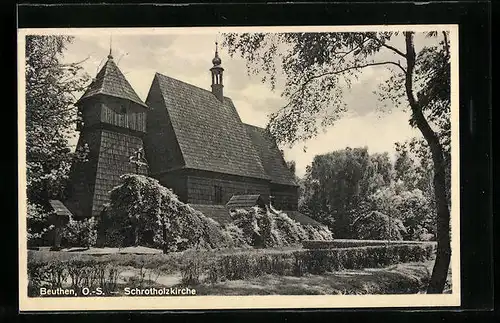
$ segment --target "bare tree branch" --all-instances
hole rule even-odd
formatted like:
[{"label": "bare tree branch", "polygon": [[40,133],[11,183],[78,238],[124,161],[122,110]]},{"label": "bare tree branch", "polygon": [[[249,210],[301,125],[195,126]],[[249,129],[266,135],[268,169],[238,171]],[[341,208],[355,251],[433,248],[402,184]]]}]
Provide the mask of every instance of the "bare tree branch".
[{"label": "bare tree branch", "polygon": [[401,51],[398,49],[392,46],[387,44],[376,37],[368,36],[367,37],[376,41],[382,46],[387,48],[391,50],[404,58],[406,58],[406,54]]},{"label": "bare tree branch", "polygon": [[339,70],[315,75],[309,78],[301,85],[299,89],[294,92],[291,96],[292,97],[301,90],[302,92],[306,85],[315,79],[330,75],[335,75],[344,73],[351,70],[360,69],[368,67],[384,65],[394,65],[398,67],[406,74],[406,71],[399,63],[390,61],[384,61],[382,62],[378,62],[368,63],[360,65],[356,65],[352,66]]},{"label": "bare tree branch", "polygon": [[[336,50],[333,54],[336,56],[338,54],[342,55],[338,57],[339,62],[340,61],[343,61],[345,57],[359,49],[361,49],[364,44],[369,40],[367,39],[366,39],[357,46],[348,51],[342,51],[336,52]],[[305,73],[300,76],[300,78],[296,81],[290,83],[294,85],[299,85],[303,78],[304,80],[305,76]]]},{"label": "bare tree branch", "polygon": [[61,67],[67,67],[72,66],[79,65],[83,63],[89,59],[90,59],[90,56],[87,56],[86,58],[82,60],[77,62],[64,64],[60,64]]}]

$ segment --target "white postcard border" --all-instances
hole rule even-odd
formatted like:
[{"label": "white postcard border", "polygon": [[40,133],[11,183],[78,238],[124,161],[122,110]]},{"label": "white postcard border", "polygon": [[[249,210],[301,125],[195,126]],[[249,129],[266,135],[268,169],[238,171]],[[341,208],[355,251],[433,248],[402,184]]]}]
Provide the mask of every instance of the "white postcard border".
[{"label": "white postcard border", "polygon": [[[417,307],[460,306],[460,235],[459,118],[458,25],[386,25],[366,26],[296,26],[270,27],[207,27],[157,28],[43,28],[18,30],[18,158],[18,173],[19,185],[18,189],[19,277],[19,311],[38,311],[139,310],[180,310],[239,309],[344,308]],[[294,296],[277,295],[269,296],[187,296],[151,297],[59,297],[55,298],[43,297],[31,298],[27,296],[28,280],[27,266],[26,189],[25,78],[25,35],[62,34],[68,35],[97,34],[181,34],[225,32],[331,32],[398,31],[409,30],[418,32],[429,31],[450,31],[451,71],[451,166],[452,170],[451,191],[451,240],[452,252],[450,265],[452,272],[452,293],[431,295],[422,294],[410,295],[368,295]]]}]

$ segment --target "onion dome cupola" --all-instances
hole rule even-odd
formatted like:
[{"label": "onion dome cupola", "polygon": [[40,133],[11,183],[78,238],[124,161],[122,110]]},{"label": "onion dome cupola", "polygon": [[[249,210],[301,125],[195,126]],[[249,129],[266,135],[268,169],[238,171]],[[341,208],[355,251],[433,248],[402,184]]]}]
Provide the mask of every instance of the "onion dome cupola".
[{"label": "onion dome cupola", "polygon": [[215,46],[216,44],[215,55],[213,59],[212,58],[213,67],[210,69],[212,78],[212,82],[211,89],[212,87],[212,92],[216,97],[219,101],[223,102],[223,73],[224,69],[221,65],[221,58],[219,57],[218,50],[218,44],[216,41]]}]

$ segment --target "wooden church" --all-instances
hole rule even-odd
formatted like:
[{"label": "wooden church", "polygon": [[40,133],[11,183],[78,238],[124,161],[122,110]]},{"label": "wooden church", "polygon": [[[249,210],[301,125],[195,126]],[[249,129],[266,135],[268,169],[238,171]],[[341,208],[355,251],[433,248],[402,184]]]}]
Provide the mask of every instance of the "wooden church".
[{"label": "wooden church", "polygon": [[[120,183],[120,176],[127,173],[140,173],[156,178],[164,186],[172,189],[182,201],[190,204],[196,209],[222,223],[230,221],[227,204],[236,209],[241,202],[247,208],[252,201],[261,205],[272,203],[273,207],[286,211],[299,222],[315,222],[297,212],[298,188],[294,175],[288,168],[281,152],[272,138],[265,129],[246,124],[242,122],[231,99],[223,95],[223,68],[216,48],[211,69],[211,90],[206,90],[159,73],[154,78],[145,103],[140,99],[114,61],[111,51],[106,62],[77,104],[83,120],[77,150],[85,147],[89,151],[87,161],[75,163],[71,169],[68,199],[64,203],[76,217],[99,216],[108,200],[108,192]],[[139,167],[130,160],[142,153],[147,164]]]}]

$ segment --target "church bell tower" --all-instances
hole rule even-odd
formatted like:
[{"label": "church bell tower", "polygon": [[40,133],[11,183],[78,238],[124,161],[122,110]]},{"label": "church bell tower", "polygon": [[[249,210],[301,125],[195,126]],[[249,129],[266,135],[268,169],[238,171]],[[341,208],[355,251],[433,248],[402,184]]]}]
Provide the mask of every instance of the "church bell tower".
[{"label": "church bell tower", "polygon": [[212,93],[216,96],[219,101],[223,102],[223,73],[224,69],[221,65],[221,60],[218,53],[218,44],[216,41],[215,46],[216,44],[215,55],[212,61],[213,65],[214,66],[210,69],[212,78],[212,83],[211,87],[212,89]]},{"label": "church bell tower", "polygon": [[78,126],[80,134],[76,150],[87,150],[87,155],[85,161],[75,161],[71,169],[67,193],[68,197],[65,204],[77,218],[101,215],[104,206],[109,200],[109,191],[114,187],[120,184],[120,176],[127,173],[147,174],[147,166],[139,167],[131,161],[138,156],[143,155],[143,138],[146,132],[146,116],[148,107],[138,96],[115,63],[111,51],[106,62],[86,91],[76,104],[82,121]]}]

